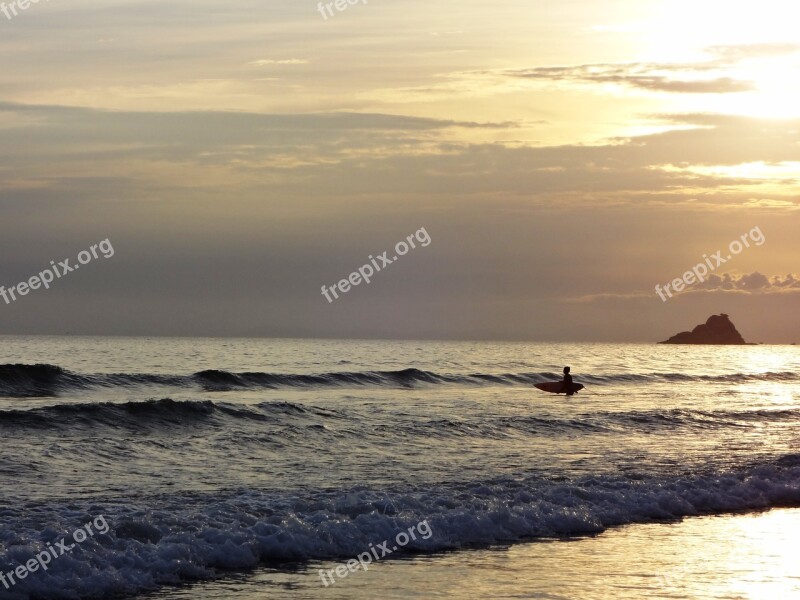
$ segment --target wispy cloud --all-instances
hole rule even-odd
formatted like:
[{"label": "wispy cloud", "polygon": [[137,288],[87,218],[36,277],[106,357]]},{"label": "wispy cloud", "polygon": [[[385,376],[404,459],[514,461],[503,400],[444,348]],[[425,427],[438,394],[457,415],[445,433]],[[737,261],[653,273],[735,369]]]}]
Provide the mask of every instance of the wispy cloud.
[{"label": "wispy cloud", "polygon": [[635,63],[625,64],[592,64],[557,67],[542,67],[505,71],[507,76],[533,80],[596,84],[609,84],[622,85],[646,90],[672,93],[717,94],[746,92],[755,90],[755,83],[728,77],[704,77],[698,76],[715,67],[709,64],[687,65],[678,65]]},{"label": "wispy cloud", "polygon": [[712,291],[737,291],[749,293],[772,293],[800,289],[800,278],[794,274],[788,274],[784,276],[775,275],[770,277],[756,271],[751,273],[740,274],[726,273],[720,275],[712,273],[703,283],[699,282],[687,288],[688,292],[701,290]]},{"label": "wispy cloud", "polygon": [[260,67],[274,65],[298,65],[307,64],[310,62],[305,59],[261,59],[249,62],[246,65]]},{"label": "wispy cloud", "polygon": [[[777,275],[767,276],[758,271],[748,273],[734,273],[710,274],[704,282],[699,282],[687,287],[678,297],[682,297],[694,294],[723,293],[733,293],[755,295],[793,293],[800,292],[800,278],[797,274]],[[589,294],[565,299],[568,303],[588,304],[596,302],[635,300],[658,300],[658,296],[651,290],[637,290],[628,292]]]},{"label": "wispy cloud", "polygon": [[523,69],[512,69],[501,71],[506,76],[533,80],[605,85],[619,85],[651,91],[687,94],[722,94],[748,92],[756,89],[754,82],[724,75],[723,72],[748,59],[758,59],[789,55],[800,51],[800,45],[785,43],[775,44],[762,44],[715,46],[705,49],[710,59],[689,63],[667,63],[639,62],[617,63],[596,63],[560,66],[546,66]]},{"label": "wispy cloud", "polygon": [[58,173],[68,177],[133,173],[160,178],[167,165],[197,182],[216,170],[225,186],[237,181],[324,195],[329,190],[356,195],[376,192],[414,194],[445,188],[456,194],[515,194],[543,204],[614,205],[649,203],[690,203],[694,209],[728,207],[789,211],[797,208],[797,198],[781,171],[754,172],[737,166],[751,164],[780,165],[796,155],[800,132],[798,121],[778,121],[704,115],[660,116],[661,120],[685,127],[655,134],[611,140],[593,145],[533,146],[497,143],[462,142],[464,133],[492,133],[492,129],[514,132],[517,123],[491,123],[363,113],[270,114],[214,111],[134,112],[0,102],[2,133],[0,160],[5,165],[0,180],[9,190],[39,184],[47,186]]}]

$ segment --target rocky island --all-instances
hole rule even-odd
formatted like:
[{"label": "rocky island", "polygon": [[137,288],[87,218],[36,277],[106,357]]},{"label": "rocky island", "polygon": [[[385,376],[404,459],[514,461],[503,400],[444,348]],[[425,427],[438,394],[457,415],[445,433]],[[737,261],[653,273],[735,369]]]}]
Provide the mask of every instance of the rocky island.
[{"label": "rocky island", "polygon": [[730,345],[746,345],[745,341],[734,325],[730,320],[728,315],[723,313],[719,315],[712,315],[706,322],[695,327],[691,332],[685,331],[677,334],[659,344],[707,344]]}]

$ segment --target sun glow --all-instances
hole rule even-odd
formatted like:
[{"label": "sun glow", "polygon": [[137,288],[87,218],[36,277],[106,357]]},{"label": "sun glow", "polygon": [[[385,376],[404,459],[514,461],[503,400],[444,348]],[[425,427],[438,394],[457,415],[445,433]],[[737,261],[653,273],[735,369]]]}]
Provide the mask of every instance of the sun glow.
[{"label": "sun glow", "polygon": [[726,99],[727,108],[743,115],[768,118],[788,118],[800,116],[800,56],[796,54],[786,57],[774,57],[766,59],[749,61],[736,69],[736,76],[754,82],[757,88],[755,92],[738,95],[735,94]]},{"label": "sun glow", "polygon": [[647,52],[651,60],[688,60],[710,48],[726,46],[736,46],[773,45],[781,43],[797,43],[797,23],[800,18],[800,4],[783,0],[762,0],[757,3],[732,3],[726,0],[663,0],[654,4],[650,19],[643,23]]},{"label": "sun glow", "polygon": [[797,42],[796,24],[800,19],[800,4],[778,0],[763,0],[757,3],[732,3],[719,0],[673,0],[656,3],[649,20],[641,24],[642,60],[667,64],[688,63],[709,68],[699,72],[705,78],[727,78],[753,86],[753,91],[719,94],[691,94],[675,100],[680,109],[733,114],[764,118],[790,118],[800,116],[800,46]]}]

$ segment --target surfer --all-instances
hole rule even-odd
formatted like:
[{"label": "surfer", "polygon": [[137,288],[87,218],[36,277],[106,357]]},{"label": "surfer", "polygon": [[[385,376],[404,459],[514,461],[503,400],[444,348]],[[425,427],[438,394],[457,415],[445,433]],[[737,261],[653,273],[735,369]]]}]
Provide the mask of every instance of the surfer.
[{"label": "surfer", "polygon": [[563,374],[564,374],[562,382],[563,384],[562,390],[569,396],[574,395],[573,386],[573,379],[570,373],[570,367],[566,365],[563,369]]},{"label": "surfer", "polygon": [[548,381],[534,384],[534,387],[545,392],[556,394],[565,394],[568,396],[573,396],[577,392],[585,388],[582,384],[575,384],[571,375],[570,374],[570,367],[567,366],[563,368],[563,379],[555,381]]}]

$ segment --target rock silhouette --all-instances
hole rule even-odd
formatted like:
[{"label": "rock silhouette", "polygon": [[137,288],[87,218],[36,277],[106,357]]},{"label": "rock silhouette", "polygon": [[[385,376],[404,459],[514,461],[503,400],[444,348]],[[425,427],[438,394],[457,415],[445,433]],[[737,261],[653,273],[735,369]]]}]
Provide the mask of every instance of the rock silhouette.
[{"label": "rock silhouette", "polygon": [[730,320],[728,315],[723,313],[719,315],[713,315],[709,317],[705,324],[701,324],[695,327],[691,332],[685,331],[677,334],[665,341],[658,343],[665,344],[708,344],[731,345],[746,345],[745,341],[734,325]]}]

